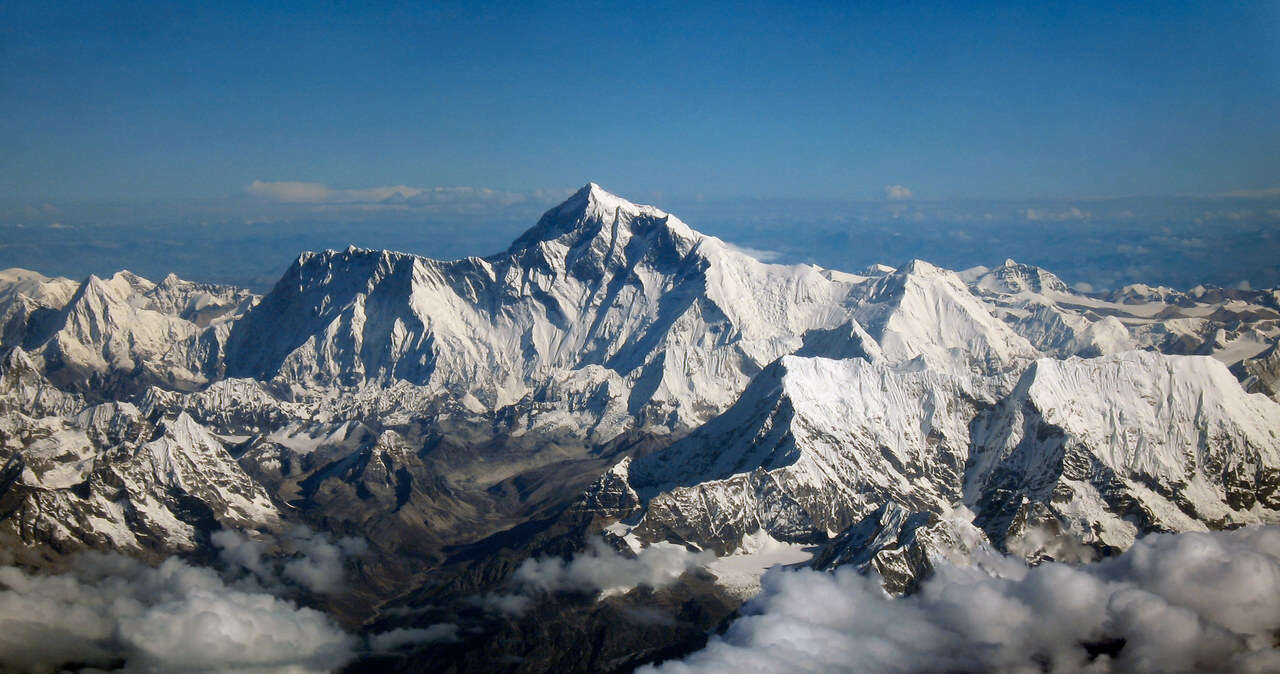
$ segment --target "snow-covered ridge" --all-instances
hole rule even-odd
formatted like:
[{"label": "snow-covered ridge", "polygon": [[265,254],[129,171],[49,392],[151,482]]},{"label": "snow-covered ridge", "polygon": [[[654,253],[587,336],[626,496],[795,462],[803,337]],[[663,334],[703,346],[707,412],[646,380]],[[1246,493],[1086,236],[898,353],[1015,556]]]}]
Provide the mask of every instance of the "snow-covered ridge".
[{"label": "snow-covered ridge", "polygon": [[1280,522],[1280,406],[1260,394],[1247,394],[1221,362],[1204,356],[1172,356],[1136,351],[1097,359],[1039,360],[1027,371],[1008,398],[973,421],[973,454],[966,477],[966,498],[995,540],[1001,540],[1026,512],[1026,503],[1039,503],[1076,537],[1088,542],[1125,548],[1144,531],[1216,528],[1262,522]]},{"label": "snow-covered ridge", "polygon": [[[1107,296],[1076,292],[1047,270],[1015,262],[957,273],[917,260],[853,274],[806,265],[767,265],[651,206],[636,205],[589,183],[498,254],[446,262],[398,252],[354,248],[301,254],[267,296],[169,277],[157,284],[127,272],[77,283],[11,270],[0,272],[0,341],[6,356],[0,403],[12,490],[2,497],[42,505],[24,515],[24,539],[146,546],[161,538],[199,546],[189,501],[163,501],[177,489],[199,499],[228,527],[269,520],[284,502],[310,508],[335,522],[426,547],[514,524],[491,513],[495,503],[543,514],[598,477],[574,513],[596,513],[638,543],[666,540],[743,555],[762,541],[787,541],[783,548],[851,540],[849,526],[873,521],[883,566],[917,574],[919,540],[948,541],[958,529],[933,521],[965,502],[996,546],[1047,523],[1099,547],[1124,547],[1136,531],[1229,526],[1274,518],[1277,405],[1240,387],[1276,394],[1280,301],[1275,291],[1130,287]],[[129,509],[91,487],[108,464],[146,504]],[[75,532],[56,529],[58,519],[77,522]]]},{"label": "snow-covered ridge", "polygon": [[304,386],[353,385],[367,381],[385,384],[399,379],[456,397],[469,396],[491,410],[508,405],[569,373],[596,366],[615,373],[628,391],[627,408],[632,415],[664,416],[672,411],[686,424],[728,405],[753,374],[776,358],[800,347],[806,331],[831,328],[848,319],[849,283],[830,279],[815,267],[764,265],[714,239],[697,233],[672,216],[649,206],[636,206],[590,184],[544,217],[508,250],[494,256],[445,262],[403,254],[352,249],[302,256],[263,301],[237,322],[228,342],[228,373]]}]

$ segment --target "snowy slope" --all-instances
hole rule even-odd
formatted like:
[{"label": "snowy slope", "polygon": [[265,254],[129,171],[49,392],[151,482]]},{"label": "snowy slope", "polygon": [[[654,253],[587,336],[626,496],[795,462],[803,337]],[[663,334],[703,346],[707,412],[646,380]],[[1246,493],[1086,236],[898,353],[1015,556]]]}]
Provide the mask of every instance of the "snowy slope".
[{"label": "snowy slope", "polygon": [[263,301],[235,325],[228,347],[228,372],[234,376],[274,379],[300,387],[407,381],[459,398],[469,396],[490,409],[514,403],[538,386],[595,365],[620,377],[629,413],[660,419],[672,411],[686,424],[728,406],[754,373],[776,358],[800,347],[807,330],[832,328],[848,318],[844,302],[852,285],[829,278],[815,267],[767,265],[734,251],[719,240],[698,234],[674,217],[652,207],[634,205],[591,184],[540,220],[503,254],[445,262],[397,253],[355,249],[303,255]]},{"label": "snowy slope", "polygon": [[[893,500],[924,510],[944,509],[961,498],[959,489],[968,449],[968,422],[979,406],[996,400],[981,382],[937,372],[904,370],[859,359],[835,360],[787,356],[760,374],[734,406],[670,448],[628,463],[627,485],[643,500],[643,515],[632,532],[642,540],[670,540],[730,551],[759,529],[780,540],[820,540],[829,532],[840,531],[886,501]],[[601,480],[596,491],[619,491],[615,482]],[[598,503],[610,501],[602,494],[589,497]]]},{"label": "snowy slope", "polygon": [[735,555],[720,567],[727,578],[776,552],[788,559],[826,541],[818,558],[893,573],[903,588],[919,579],[937,556],[986,545],[954,517],[965,502],[994,544],[1038,557],[1060,555],[1069,537],[1097,546],[1126,547],[1139,532],[1222,527],[1275,519],[1278,406],[1241,388],[1275,392],[1280,295],[1272,291],[1130,287],[1107,296],[1075,292],[1047,270],[1013,262],[955,273],[918,260],[852,274],[805,265],[767,265],[651,206],[635,205],[589,183],[496,256],[449,261],[358,248],[302,254],[267,296],[169,277],[157,284],[127,272],[77,283],[17,270],[0,272],[3,366],[0,387],[4,531],[36,546],[194,550],[213,524],[257,529],[304,511],[338,530],[373,531],[390,552],[412,546],[426,560],[443,549],[557,513],[577,495],[573,516],[593,517],[633,545],[670,540]]},{"label": "snowy slope", "polygon": [[75,284],[65,279],[48,279],[19,269],[0,272],[0,318],[3,322],[2,347],[22,347],[57,385],[91,395],[99,400],[136,393],[153,384],[173,389],[192,390],[220,375],[222,345],[229,331],[229,323],[243,313],[256,297],[249,292],[231,287],[183,281],[171,275],[158,285],[125,270],[105,279],[90,275],[83,283]]},{"label": "snowy slope", "polygon": [[864,292],[863,303],[857,308],[856,318],[878,342],[885,357],[896,363],[919,359],[924,366],[957,371],[996,374],[1018,369],[1040,355],[1028,341],[996,318],[969,290],[956,274],[919,260],[914,260],[903,267],[872,282]]},{"label": "snowy slope", "polygon": [[46,277],[36,272],[14,268],[0,271],[0,347],[29,346],[28,334],[39,333],[43,322],[51,318],[74,294],[78,284],[70,279]]},{"label": "snowy slope", "polygon": [[811,563],[814,568],[830,571],[840,567],[850,567],[864,573],[874,572],[879,575],[886,590],[892,593],[909,593],[918,588],[920,582],[932,575],[937,564],[971,565],[997,556],[983,532],[971,524],[972,513],[962,509],[950,512],[912,511],[893,501],[888,501],[819,549]]},{"label": "snowy slope", "polygon": [[1095,359],[1041,360],[1028,369],[1011,395],[973,421],[973,447],[965,485],[966,502],[979,513],[979,524],[999,543],[1034,503],[1059,519],[1071,534],[1085,542],[1126,548],[1138,534],[1154,530],[1182,531],[1280,520],[1280,406],[1262,395],[1246,393],[1224,365],[1213,358],[1173,356],[1138,351]]},{"label": "snowy slope", "polygon": [[978,275],[969,284],[979,297],[993,307],[993,312],[1044,353],[1062,358],[1076,355],[1087,357],[1117,353],[1133,349],[1134,343],[1127,328],[1114,316],[1093,314],[1072,309],[1077,302],[1089,302],[1088,297],[1072,291],[1055,275],[1038,267],[1017,263],[1010,258],[1001,266]]},{"label": "snowy slope", "polygon": [[1186,292],[1140,284],[1131,285],[1106,295],[1088,295],[1071,290],[1053,274],[1040,268],[1008,260],[996,269],[979,268],[966,273],[971,290],[998,316],[1047,355],[1064,358],[1074,355],[1086,357],[1115,354],[1138,347],[1173,354],[1210,354],[1231,367],[1261,354],[1280,340],[1280,305],[1275,292],[1198,287]]},{"label": "snowy slope", "polygon": [[264,488],[247,475],[215,436],[185,415],[154,423],[129,402],[112,402],[86,406],[79,397],[56,390],[19,349],[8,354],[0,370],[0,474],[0,505],[7,514],[0,529],[28,545],[50,546],[60,553],[86,548],[146,553],[192,550],[211,528],[223,525],[259,528],[278,527],[279,513]]}]

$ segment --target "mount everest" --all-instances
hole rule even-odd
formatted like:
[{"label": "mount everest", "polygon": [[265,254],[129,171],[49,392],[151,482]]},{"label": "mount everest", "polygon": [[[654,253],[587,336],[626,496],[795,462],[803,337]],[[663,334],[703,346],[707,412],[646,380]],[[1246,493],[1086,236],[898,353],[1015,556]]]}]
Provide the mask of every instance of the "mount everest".
[{"label": "mount everest", "polygon": [[[24,565],[54,569],[76,552],[118,550],[150,561],[177,554],[201,561],[218,555],[212,534],[229,529],[271,546],[292,525],[365,539],[370,551],[351,565],[351,592],[342,596],[301,597],[355,629],[419,629],[446,604],[449,618],[497,629],[530,667],[627,668],[659,657],[625,639],[532,658],[528,624],[475,617],[477,597],[502,597],[513,570],[538,555],[570,555],[601,539],[630,557],[659,543],[712,552],[726,565],[686,574],[676,585],[608,600],[676,615],[682,598],[700,597],[679,638],[703,633],[737,606],[714,570],[765,558],[767,550],[805,550],[814,567],[875,569],[892,592],[911,591],[940,563],[962,563],[987,550],[1038,561],[1114,556],[1147,533],[1215,530],[1280,522],[1280,291],[1129,286],[1108,294],[1077,293],[1048,271],[1016,263],[952,272],[918,260],[856,273],[763,263],[651,206],[637,206],[590,183],[497,255],[444,262],[403,253],[357,249],[303,253],[267,295],[169,277],[157,284],[127,272],[77,283],[20,270],[0,271],[0,461],[0,538]],[[366,663],[410,669],[427,658],[475,664],[475,638],[367,658]],[[622,620],[594,603],[570,609],[531,608],[546,624]]]}]

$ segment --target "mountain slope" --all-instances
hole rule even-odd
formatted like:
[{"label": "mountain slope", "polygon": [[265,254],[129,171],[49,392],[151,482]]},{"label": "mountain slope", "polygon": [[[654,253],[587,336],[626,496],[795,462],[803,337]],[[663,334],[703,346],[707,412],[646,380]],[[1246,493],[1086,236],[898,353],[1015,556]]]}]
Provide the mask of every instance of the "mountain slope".
[{"label": "mountain slope", "polygon": [[1142,532],[1228,527],[1244,523],[1280,521],[1280,406],[1262,395],[1246,393],[1222,363],[1207,357],[1170,356],[1137,351],[1098,359],[1038,360],[1023,376],[1015,390],[997,406],[973,421],[973,448],[965,484],[966,499],[993,540],[1000,543],[1033,511],[1056,519],[1071,535],[1089,543],[1126,548]]},{"label": "mountain slope", "polygon": [[[936,372],[903,370],[858,359],[838,360],[786,356],[759,375],[734,406],[666,450],[629,462],[626,485],[637,494],[642,513],[631,533],[643,541],[669,540],[727,551],[735,550],[744,537],[761,530],[780,540],[814,541],[845,528],[889,499],[923,510],[942,510],[957,501],[969,444],[967,423],[979,406],[993,404],[995,396],[976,380]],[[603,479],[588,500],[604,503],[616,501],[620,486]]]},{"label": "mountain slope", "polygon": [[188,551],[207,543],[208,532],[221,526],[273,529],[279,526],[280,515],[265,489],[245,473],[219,440],[187,415],[153,421],[127,401],[86,406],[75,396],[58,396],[20,351],[15,350],[6,360],[0,376],[0,457],[4,462],[0,480],[0,511],[5,512],[0,532],[29,546],[64,553],[86,548],[149,555]]},{"label": "mountain slope", "polygon": [[876,279],[865,289],[864,301],[855,314],[857,319],[878,342],[885,356],[896,363],[920,358],[925,366],[995,374],[1018,369],[1040,354],[1029,342],[995,317],[968,289],[956,274],[919,260],[914,260],[897,270]]},{"label": "mountain slope", "polygon": [[633,205],[591,184],[545,216],[501,255],[444,262],[404,254],[354,249],[303,255],[262,302],[235,325],[228,343],[228,373],[302,386],[381,384],[402,380],[456,397],[470,396],[491,410],[513,403],[537,387],[573,371],[596,366],[617,374],[627,390],[627,411],[656,421],[673,412],[685,425],[727,406],[755,373],[776,358],[800,347],[807,330],[832,328],[849,317],[843,303],[851,284],[830,279],[815,267],[763,265],[653,207]]}]

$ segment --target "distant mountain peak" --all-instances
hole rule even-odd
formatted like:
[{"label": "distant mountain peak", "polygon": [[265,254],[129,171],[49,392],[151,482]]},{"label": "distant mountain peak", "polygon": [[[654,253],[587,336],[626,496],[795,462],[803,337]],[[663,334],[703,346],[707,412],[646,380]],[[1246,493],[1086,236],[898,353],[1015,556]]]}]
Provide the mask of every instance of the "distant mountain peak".
[{"label": "distant mountain peak", "polygon": [[677,218],[654,206],[637,204],[609,192],[593,182],[589,182],[566,200],[546,212],[535,225],[514,241],[509,250],[513,252],[529,248],[545,242],[558,241],[570,247],[575,247],[591,240],[604,237],[610,241],[625,244],[633,234],[663,230],[670,232],[674,237],[691,243],[707,238],[693,230]]}]

